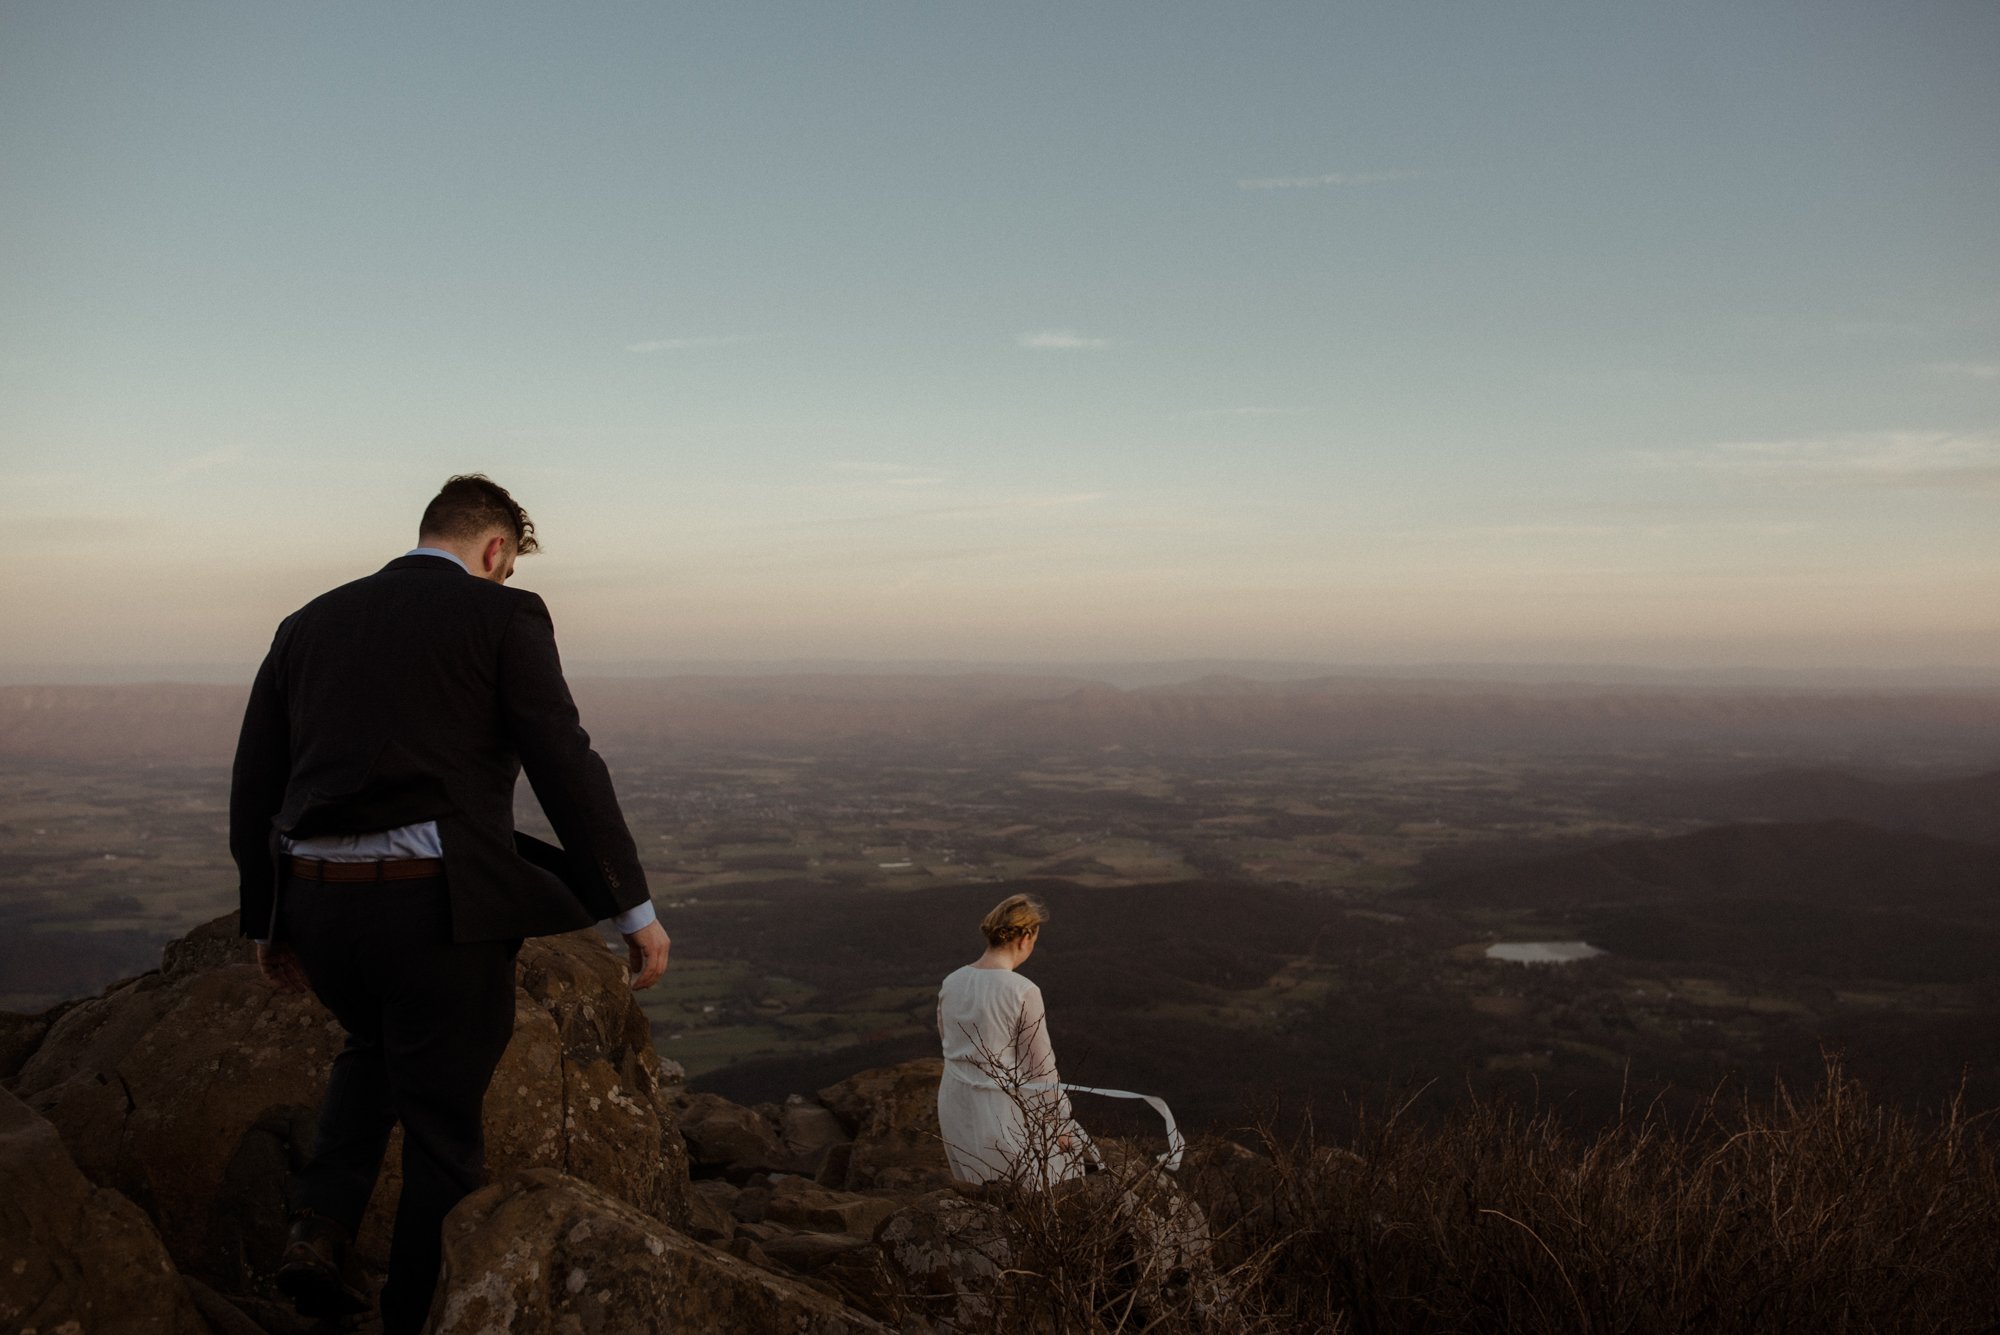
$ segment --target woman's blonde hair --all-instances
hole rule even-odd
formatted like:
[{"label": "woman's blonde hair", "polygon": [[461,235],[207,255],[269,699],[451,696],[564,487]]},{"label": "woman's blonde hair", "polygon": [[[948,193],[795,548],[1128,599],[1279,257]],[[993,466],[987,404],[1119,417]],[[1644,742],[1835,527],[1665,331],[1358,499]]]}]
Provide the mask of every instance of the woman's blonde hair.
[{"label": "woman's blonde hair", "polygon": [[1016,894],[1005,899],[985,916],[980,925],[989,946],[998,947],[1035,932],[1050,919],[1049,911],[1042,901],[1032,895]]}]

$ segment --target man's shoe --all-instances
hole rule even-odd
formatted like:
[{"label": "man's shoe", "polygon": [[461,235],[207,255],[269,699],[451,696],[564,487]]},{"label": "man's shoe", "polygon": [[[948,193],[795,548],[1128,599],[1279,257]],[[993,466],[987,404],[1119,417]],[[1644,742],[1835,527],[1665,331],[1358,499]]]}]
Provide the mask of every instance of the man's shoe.
[{"label": "man's shoe", "polygon": [[299,1315],[310,1318],[345,1316],[367,1311],[371,1305],[368,1295],[348,1277],[347,1258],[349,1239],[346,1230],[331,1220],[304,1210],[293,1221],[284,1255],[276,1276],[277,1287],[290,1299]]}]

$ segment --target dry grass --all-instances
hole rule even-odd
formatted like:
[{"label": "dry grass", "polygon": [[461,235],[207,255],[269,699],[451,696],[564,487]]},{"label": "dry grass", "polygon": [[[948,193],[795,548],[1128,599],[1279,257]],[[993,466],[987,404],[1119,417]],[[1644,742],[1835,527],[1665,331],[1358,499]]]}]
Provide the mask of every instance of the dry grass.
[{"label": "dry grass", "polygon": [[1046,1191],[996,1185],[1013,1259],[991,1312],[994,1330],[1102,1332],[1955,1332],[2000,1330],[2000,1147],[1991,1121],[1954,1102],[1926,1117],[1877,1105],[1831,1062],[1823,1083],[1807,1097],[1780,1088],[1764,1099],[1720,1090],[1689,1120],[1642,1109],[1594,1138],[1565,1131],[1552,1116],[1478,1104],[1441,1125],[1419,1126],[1396,1115],[1364,1120],[1344,1144],[1263,1136],[1261,1154],[1219,1141],[1197,1146],[1177,1179],[1156,1171],[1144,1156],[1108,1153],[1106,1170]]}]

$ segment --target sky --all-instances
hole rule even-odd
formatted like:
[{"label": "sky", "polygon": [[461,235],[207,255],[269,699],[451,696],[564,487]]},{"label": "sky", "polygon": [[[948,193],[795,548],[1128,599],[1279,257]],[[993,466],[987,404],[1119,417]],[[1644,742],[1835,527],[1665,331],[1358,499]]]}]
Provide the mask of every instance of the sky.
[{"label": "sky", "polygon": [[797,660],[1081,661],[1229,658],[1348,664],[1583,662],[1673,668],[1980,670],[2000,659],[2000,6],[1981,3],[891,3],[126,3],[0,0],[0,527],[13,541],[0,573],[0,674],[247,675],[287,611],[407,550],[424,503],[448,474],[482,470],[515,491],[544,539],[516,580],[547,597],[571,665]]}]

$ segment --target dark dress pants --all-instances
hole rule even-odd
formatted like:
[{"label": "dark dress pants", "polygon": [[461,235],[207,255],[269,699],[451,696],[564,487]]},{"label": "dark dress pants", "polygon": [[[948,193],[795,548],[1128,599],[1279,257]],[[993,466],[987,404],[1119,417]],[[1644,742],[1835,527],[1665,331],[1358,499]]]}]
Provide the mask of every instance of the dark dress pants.
[{"label": "dark dress pants", "polygon": [[483,1182],[483,1096],[513,1031],[516,942],[454,943],[444,879],[325,884],[292,877],[283,894],[280,938],[299,959],[315,993],[346,1029],[346,1044],[334,1062],[320,1114],[314,1157],[293,1181],[292,1206],[319,1214],[357,1234],[394,1124],[403,1124],[403,1180],[381,1305],[385,1335],[418,1331],[428,1311],[441,1264],[441,1229],[448,1211]]}]

